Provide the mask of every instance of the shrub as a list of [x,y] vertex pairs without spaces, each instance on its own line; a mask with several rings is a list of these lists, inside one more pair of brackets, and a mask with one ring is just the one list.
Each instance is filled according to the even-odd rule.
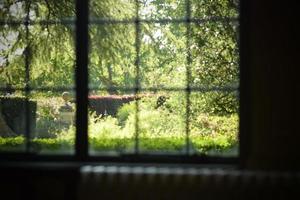
[[223,116],[204,114],[200,114],[196,119],[192,120],[190,124],[191,126],[191,130],[192,136],[198,135],[214,137],[217,136],[225,136],[229,139],[233,141],[237,141],[238,122],[238,118],[237,114],[235,114],[228,116]]
[[63,105],[63,102],[61,98],[57,97],[38,97],[36,101],[37,101],[37,128],[36,126],[37,132],[37,137],[48,138],[53,138],[57,135],[54,134],[58,132],[63,128],[62,125],[58,119],[59,118],[59,114],[58,110],[61,105]]
[[123,106],[118,109],[117,113],[116,117],[117,116],[118,121],[120,125],[124,126],[126,121],[127,121],[128,118],[131,113],[135,113],[136,111],[136,106],[134,102],[130,102],[132,103],[127,103],[123,105]]

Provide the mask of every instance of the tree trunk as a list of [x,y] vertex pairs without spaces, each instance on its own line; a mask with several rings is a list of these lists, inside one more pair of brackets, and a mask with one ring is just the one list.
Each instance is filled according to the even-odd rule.
[[111,94],[116,94],[118,93],[116,89],[113,87],[115,86],[113,82],[113,70],[110,64],[107,64],[108,78],[108,93]]

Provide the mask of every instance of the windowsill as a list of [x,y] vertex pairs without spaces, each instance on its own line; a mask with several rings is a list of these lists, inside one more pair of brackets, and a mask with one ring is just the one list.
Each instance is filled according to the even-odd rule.
[[120,163],[114,162],[78,162],[74,161],[58,162],[40,161],[42,162],[30,161],[25,161],[19,162],[10,161],[6,162],[2,162],[0,165],[0,169],[19,170],[34,170],[49,171],[72,170],[79,170],[80,168],[88,166],[93,167],[99,166],[108,167],[160,167],[173,169],[171,168],[191,169],[189,168],[198,169],[208,169],[215,170],[219,169],[226,170],[234,170],[238,169],[238,166],[233,164],[191,164],[161,163],[134,163],[118,162]]

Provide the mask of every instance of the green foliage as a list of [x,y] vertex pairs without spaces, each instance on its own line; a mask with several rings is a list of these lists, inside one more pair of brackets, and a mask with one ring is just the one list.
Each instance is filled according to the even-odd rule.
[[131,113],[135,113],[136,111],[136,106],[135,102],[131,102],[131,103],[124,104],[121,108],[118,109],[117,116],[118,121],[120,125],[124,126],[126,121],[127,121],[128,118]]
[[[185,147],[185,115],[178,112],[174,108],[179,105],[171,100],[168,100],[164,106],[155,110],[155,102],[156,98],[151,98],[145,98],[139,102],[139,111],[138,118],[139,122],[138,129],[139,142],[141,150],[146,151],[184,151]],[[134,143],[136,135],[136,127],[135,122],[136,118],[135,111],[135,102],[122,106],[118,113],[118,118],[110,117],[98,117],[94,114],[91,114],[89,120],[89,141],[92,149],[96,151],[103,151],[107,150],[116,151],[132,151],[134,147]],[[197,153],[207,153],[212,150],[221,152],[229,149],[237,145],[237,130],[238,120],[237,115],[225,116],[219,116],[207,114],[201,114],[190,122],[190,130],[191,148]],[[65,131],[58,134],[58,138],[63,139],[69,138],[70,141],[74,136],[75,128],[71,127],[68,131]],[[173,96],[176,100],[176,95]],[[172,96],[168,99],[173,99]]]
[[25,145],[25,140],[23,136],[19,136],[15,137],[11,137],[7,138],[0,137],[0,151],[20,151],[24,149]]
[[[185,87],[188,81],[191,86],[199,87],[223,87],[230,86],[237,87],[239,72],[238,68],[237,21],[224,20],[217,22],[213,21],[204,23],[192,23],[190,35],[187,35],[187,28],[185,24],[170,23],[162,24],[141,23],[140,28],[139,38],[140,44],[140,62],[139,81],[142,87]],[[31,69],[30,77],[32,86],[72,86],[74,82],[74,62],[75,58],[74,43],[74,26],[69,24],[54,24],[50,26],[46,24],[30,26],[28,43],[24,26],[10,26],[0,31],[2,42],[7,47],[0,51],[0,56],[6,58],[0,82],[8,83],[20,87],[24,86],[25,69],[23,56],[27,50]],[[135,45],[136,41],[135,24],[105,24],[105,25],[89,25],[90,46],[89,57],[89,74],[90,86],[106,88],[108,93],[124,93],[112,88],[116,87],[136,87],[136,81],[135,76],[137,72],[134,64],[136,60]],[[50,19],[54,20],[69,19],[74,19],[74,1],[63,1],[59,3],[53,0],[43,1],[34,1],[18,2],[8,1],[3,3],[0,16],[12,19],[22,19],[26,14],[27,7],[31,11],[30,16],[32,20]],[[130,20],[135,18],[135,2],[131,0],[105,0],[101,1],[91,0],[90,5],[90,19],[123,19]],[[169,1],[153,0],[149,1],[144,0],[140,1],[140,17],[148,19],[183,18],[187,15],[185,1],[167,0]],[[201,1],[191,1],[192,18],[207,19],[213,17],[224,17],[233,18],[238,16],[238,5],[236,0],[222,0],[216,1],[205,0]],[[216,114],[231,114],[237,111],[237,99],[235,94],[228,93],[215,93],[209,97],[204,97],[209,112]],[[186,80],[187,48],[190,48],[191,56],[191,75],[190,80]],[[19,11],[9,12],[13,9]]]
[[36,152],[50,152],[52,153],[56,151],[57,152],[69,152],[74,151],[74,140],[67,138],[61,139],[63,138],[36,138],[31,141],[31,146],[33,151]]
[[63,105],[61,101],[60,104],[58,98],[39,97],[37,101],[38,102],[37,117],[37,127],[38,137],[54,137],[59,128],[57,120],[58,116],[58,112],[57,110],[59,106],[59,105]]
[[[89,25],[89,37],[90,41],[89,58],[89,86],[107,89],[102,93],[126,93],[114,88],[150,87],[154,88],[169,87],[184,88],[188,85],[201,88],[232,87],[237,89],[239,80],[238,57],[238,22],[230,19],[238,16],[238,5],[236,0],[220,0],[216,1],[206,0],[191,0],[191,18],[204,19],[203,23],[190,23],[190,33],[185,24],[177,23],[139,23],[140,32],[136,36],[136,23],[118,24],[111,23],[105,24]],[[155,151],[184,151],[186,130],[190,130],[191,147],[197,153],[206,153],[212,150],[225,150],[237,145],[238,105],[238,93],[229,91],[204,92],[192,91],[190,96],[189,117],[186,113],[186,92],[158,92],[139,101],[126,104],[119,109],[116,117],[97,117],[93,113],[89,119],[89,134],[91,147],[96,150],[129,150],[134,148],[134,140],[138,133],[141,149]],[[0,51],[0,57],[4,60],[0,67],[0,85],[10,84],[17,87],[24,87],[26,83],[25,78],[25,53],[30,64],[30,85],[54,87],[74,85],[75,48],[74,43],[74,24],[57,24],[48,25],[42,24],[29,26],[27,39],[25,26],[7,26],[0,31],[0,42],[5,46]],[[35,151],[67,149],[71,149],[74,143],[75,127],[60,127],[57,108],[63,103],[57,100],[55,92],[48,95],[35,97],[38,103],[37,118],[37,137],[31,141]],[[0,19],[23,20],[28,9],[31,20],[74,20],[75,16],[74,1],[38,0],[30,1],[6,1],[2,3],[0,11]],[[112,20],[130,20],[136,18],[135,1],[131,0],[90,0],[90,19]],[[144,19],[183,19],[187,16],[185,0],[140,0],[140,17]],[[3,147],[23,145],[20,138],[2,138]],[[156,105],[156,94],[165,96],[167,101],[157,109]],[[140,48],[139,57],[139,71],[137,71],[135,63],[137,59],[136,47]],[[225,20],[205,22],[206,19],[212,19],[216,17],[227,17]],[[189,64],[187,53],[188,49],[191,55],[191,59]],[[190,70],[189,81],[187,74],[188,66]],[[189,119],[189,127],[186,126]]]
[[193,16],[195,16],[203,18],[214,16],[233,17],[239,16],[238,15],[239,0],[219,0],[215,1],[209,0],[203,0],[199,1],[197,0],[193,0],[191,1],[192,7],[192,12]]
[[200,113],[209,113],[215,115],[222,115],[224,116],[234,114],[238,112],[238,101],[237,92],[215,92],[199,93],[193,92],[190,97],[191,101],[191,105],[190,108],[192,117],[196,116]]
[[[138,116],[139,122],[138,130],[140,147],[142,151],[185,151],[185,115],[179,115],[174,108],[178,105],[171,101],[167,103],[162,107],[155,109],[155,98],[147,98],[139,102],[140,111]],[[120,152],[133,150],[136,133],[136,129],[135,122],[136,118],[135,113],[135,103],[126,104],[118,111],[118,119],[110,116],[102,117],[91,114],[89,118],[89,141],[92,149],[96,151],[103,151],[107,150]],[[191,141],[190,146],[196,153],[205,154],[212,150],[222,152],[227,150],[237,145],[237,130],[238,120],[237,115],[225,116],[218,116],[203,113],[190,122],[190,137]],[[38,152],[42,151],[71,151],[74,145],[75,127],[72,126],[68,129],[57,132],[54,138],[36,138],[31,141],[33,150]],[[18,137],[16,138],[1,138],[0,143],[1,148],[5,150],[24,145],[24,137]]]
[[[4,61],[4,66],[1,70],[5,76],[0,78],[0,82],[7,82],[16,86],[24,86],[25,83],[24,62],[23,56],[26,55],[30,63],[30,72],[31,84],[34,86],[64,86],[73,84],[75,59],[74,42],[74,26],[69,24],[40,24],[29,27],[28,39],[25,26],[8,26],[0,31],[0,36],[1,42],[5,47],[0,50],[0,56]],[[129,55],[134,54],[134,26],[116,25],[108,25],[106,26],[90,26],[89,32],[90,36],[90,58],[91,84],[97,84],[97,86],[106,87],[117,86],[121,83],[131,79],[134,73],[133,64],[134,57]],[[4,1],[1,5],[0,15],[1,19],[16,19],[23,20],[27,14],[28,9],[31,20],[75,20],[75,6],[74,1],[59,1],[54,0],[42,1],[43,0],[33,1],[29,0],[25,2]],[[134,11],[134,4],[129,0],[104,0],[102,1],[90,1],[90,9],[91,17],[106,18],[132,18]],[[126,57],[131,58],[126,61]]]
[[97,117],[93,117],[93,114],[90,118],[89,127],[89,137],[94,138],[100,137],[101,138],[108,138],[106,137],[119,138],[128,137],[128,135],[124,135],[119,127],[117,119],[110,116],[103,118]]
[[[205,154],[212,150],[222,152],[236,146],[237,142],[235,131],[236,121],[236,117],[226,118],[219,118],[211,115],[208,119],[213,120],[208,122],[202,119],[202,127],[194,127],[191,131],[191,147],[195,153]],[[119,126],[117,119],[110,117],[106,118],[100,119],[89,125],[89,140],[92,150],[97,151],[108,151],[106,150],[121,152],[128,151],[132,151],[134,147],[134,129],[131,124],[123,128]],[[154,119],[155,114],[147,114],[143,119],[154,117],[150,125],[159,124],[158,129],[152,128],[153,133],[145,129],[149,124],[145,124],[142,126],[139,142],[142,151],[169,151],[185,151],[185,137],[182,131],[181,133],[175,131],[168,133],[166,129],[163,129],[175,124],[172,122],[163,126],[159,120]],[[72,127],[67,131],[59,133],[56,138],[36,138],[31,141],[33,150],[37,152],[45,152],[49,151],[54,152],[59,152],[72,151],[74,146],[74,134],[75,128]],[[10,151],[24,148],[24,137],[20,136],[13,138],[0,138],[0,151]],[[209,126],[205,124],[209,122]]]

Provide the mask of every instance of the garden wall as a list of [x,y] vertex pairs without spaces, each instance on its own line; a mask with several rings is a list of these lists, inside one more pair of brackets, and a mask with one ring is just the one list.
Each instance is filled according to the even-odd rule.
[[128,103],[137,99],[139,98],[141,98],[133,95],[109,95],[107,96],[90,96],[89,99],[89,108],[93,111],[95,111],[97,115],[105,115],[105,114],[114,116],[116,115],[118,110],[123,104]]

